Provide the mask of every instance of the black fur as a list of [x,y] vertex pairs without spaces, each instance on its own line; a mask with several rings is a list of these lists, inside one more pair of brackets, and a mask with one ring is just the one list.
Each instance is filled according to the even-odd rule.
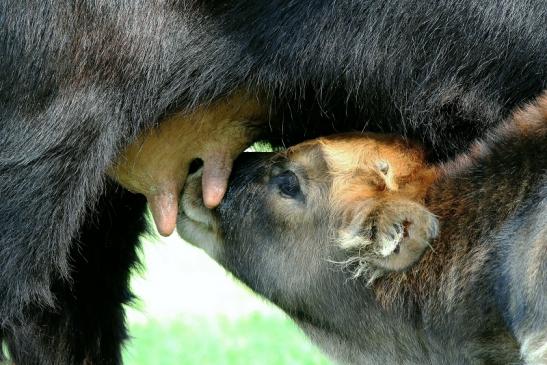
[[[272,96],[274,116],[267,138],[276,143],[291,143],[323,133],[356,129],[395,131],[422,138],[440,158],[455,153],[500,120],[517,104],[538,94],[547,84],[547,51],[546,8],[543,0],[383,1],[340,1],[328,0],[294,1],[239,0],[235,1],[131,0],[113,1],[59,0],[35,1],[5,0],[0,3],[0,328],[15,354],[43,354],[37,362],[45,363],[56,356],[58,349],[42,342],[40,331],[21,332],[10,330],[16,323],[26,328],[43,324],[58,337],[53,342],[68,345],[67,353],[78,354],[97,342],[97,337],[71,330],[57,330],[70,314],[55,318],[48,314],[55,307],[66,305],[62,293],[80,286],[74,242],[89,223],[102,215],[97,203],[104,192],[105,171],[120,149],[129,143],[140,130],[154,126],[160,117],[169,111],[190,108],[211,101],[242,87]],[[135,236],[140,227],[119,225],[98,229],[107,237]],[[118,355],[100,348],[111,363],[117,362]],[[92,298],[93,302],[106,302],[104,316],[109,311],[107,297]],[[58,363],[78,362],[76,355],[68,355]],[[101,330],[119,332],[107,326]]]
[[73,239],[70,255],[71,276],[69,281],[57,275],[52,281],[51,292],[56,297],[55,307],[45,307],[31,304],[26,306],[23,320],[5,321],[4,334],[13,361],[17,364],[83,364],[85,359],[90,364],[116,364],[120,362],[120,345],[126,337],[125,328],[125,317],[122,305],[128,303],[132,298],[129,288],[129,280],[130,268],[136,264],[137,258],[135,250],[139,235],[145,228],[145,220],[144,211],[146,202],[144,197],[128,193],[113,183],[109,183],[95,208],[87,213],[78,236]]

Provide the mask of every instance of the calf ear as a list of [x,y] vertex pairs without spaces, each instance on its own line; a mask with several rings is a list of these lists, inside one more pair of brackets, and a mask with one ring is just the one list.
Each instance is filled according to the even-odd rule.
[[439,228],[438,219],[422,205],[406,199],[392,199],[363,205],[351,215],[340,231],[339,238],[339,245],[349,254],[346,263],[355,266],[355,274],[358,276],[365,273],[371,273],[376,277],[383,272],[392,271],[405,271],[418,262],[420,258],[432,244],[433,239],[438,236]]

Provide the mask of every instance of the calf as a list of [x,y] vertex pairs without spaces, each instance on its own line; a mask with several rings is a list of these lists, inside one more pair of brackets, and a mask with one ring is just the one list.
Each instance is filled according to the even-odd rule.
[[183,237],[205,249],[207,253],[253,289],[286,311],[320,347],[339,362],[353,364],[547,364],[547,94],[535,103],[516,113],[487,139],[475,145],[471,152],[448,164],[429,167],[424,161],[421,148],[395,137],[371,134],[330,137],[307,142],[281,153],[245,154],[236,162],[226,197],[217,209],[210,211],[202,204],[199,173],[189,177],[182,200],[178,228]]

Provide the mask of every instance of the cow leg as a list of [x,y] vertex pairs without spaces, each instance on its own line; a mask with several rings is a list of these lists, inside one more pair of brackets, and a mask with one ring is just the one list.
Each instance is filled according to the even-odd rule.
[[121,345],[126,338],[124,304],[132,300],[129,289],[130,269],[137,261],[136,249],[139,235],[144,231],[146,222],[143,214],[146,206],[144,197],[130,193],[111,182],[97,204],[95,210],[87,214],[82,230],[72,246],[71,257],[71,283],[58,279],[54,282],[52,290],[56,297],[56,310],[46,310],[38,307],[26,309],[26,317],[24,323],[12,323],[3,330],[11,357],[15,364],[56,364],[102,364],[113,365],[121,363]]

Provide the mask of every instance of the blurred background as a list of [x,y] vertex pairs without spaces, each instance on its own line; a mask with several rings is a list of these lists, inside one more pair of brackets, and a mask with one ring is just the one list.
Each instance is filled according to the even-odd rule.
[[149,235],[143,237],[141,257],[143,264],[142,270],[134,272],[132,279],[132,289],[139,299],[134,305],[127,307],[128,322],[131,339],[126,345],[124,353],[124,364],[129,365],[251,365],[329,365],[330,363],[291,321],[283,312],[253,293],[200,250],[185,242],[175,234],[168,238]]

